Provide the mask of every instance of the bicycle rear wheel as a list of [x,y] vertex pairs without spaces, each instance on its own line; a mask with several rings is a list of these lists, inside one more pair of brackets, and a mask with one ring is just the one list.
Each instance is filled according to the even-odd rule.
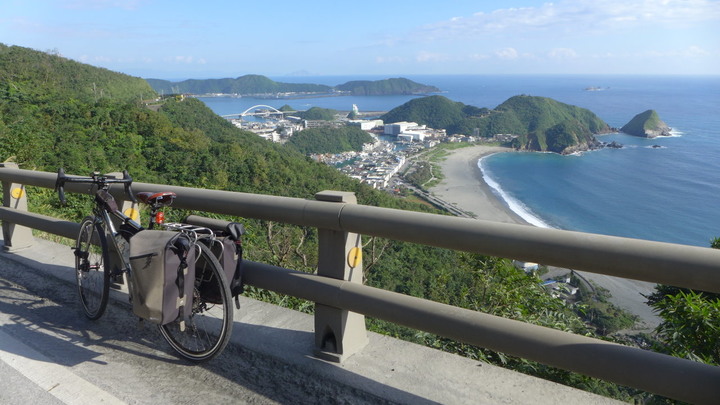
[[79,295],[85,314],[90,320],[95,320],[102,316],[106,308],[109,291],[109,274],[106,266],[109,262],[107,242],[101,224],[96,222],[93,217],[86,217],[81,224],[74,251],[75,261],[76,277]]
[[195,269],[196,275],[192,306],[192,315],[182,331],[179,320],[159,327],[163,336],[168,342],[182,357],[194,361],[203,361],[211,359],[222,351],[229,341],[232,332],[233,316],[233,309],[229,287],[222,267],[206,246],[198,243],[194,245],[197,249]]

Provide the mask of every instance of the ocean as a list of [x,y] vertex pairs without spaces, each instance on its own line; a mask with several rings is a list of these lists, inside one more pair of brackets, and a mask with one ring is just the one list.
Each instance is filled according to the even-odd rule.
[[[646,139],[620,134],[603,135],[598,138],[605,142],[616,141],[624,145],[623,149],[605,149],[569,156],[544,153],[501,153],[487,157],[479,163],[487,181],[508,206],[528,221],[539,226],[707,247],[714,237],[720,236],[720,76],[592,76],[438,75],[418,76],[401,76],[437,87],[450,99],[479,107],[493,108],[514,95],[523,94],[547,97],[591,110],[612,127],[621,127],[635,115],[652,108],[673,130],[673,137]],[[387,111],[408,101],[415,96],[344,96],[340,97],[293,99],[201,98],[218,115],[237,114],[255,105],[267,105],[278,108],[286,103],[299,110],[315,106],[349,111],[355,103],[361,111]],[[376,80],[388,77],[325,76],[321,77],[272,77],[277,81],[315,83],[335,85],[351,80]]]

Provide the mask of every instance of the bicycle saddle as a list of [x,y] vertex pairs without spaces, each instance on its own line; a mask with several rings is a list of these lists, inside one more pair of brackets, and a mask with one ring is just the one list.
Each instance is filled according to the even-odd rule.
[[136,195],[139,200],[144,203],[153,206],[167,206],[171,205],[174,200],[177,194],[173,192],[159,192],[155,193],[149,192],[141,192]]

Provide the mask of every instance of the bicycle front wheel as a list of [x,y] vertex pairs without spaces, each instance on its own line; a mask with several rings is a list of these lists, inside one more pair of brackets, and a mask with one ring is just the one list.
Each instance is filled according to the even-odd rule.
[[82,222],[74,251],[77,286],[81,302],[86,316],[92,320],[98,319],[105,312],[109,291],[109,275],[107,267],[108,259],[108,248],[106,238],[101,225],[92,217],[86,217]]
[[180,323],[181,319],[159,327],[163,336],[173,348],[183,357],[192,361],[205,361],[211,359],[222,351],[230,340],[233,322],[233,309],[229,287],[222,267],[207,247],[197,242],[196,247],[196,260],[195,269],[196,275],[192,306],[192,313],[183,330]]

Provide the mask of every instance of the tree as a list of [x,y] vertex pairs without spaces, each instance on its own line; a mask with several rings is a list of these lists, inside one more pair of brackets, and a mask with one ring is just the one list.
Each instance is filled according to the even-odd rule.
[[[720,294],[663,285],[658,285],[655,292],[648,297],[648,304],[655,309],[663,320],[656,330],[658,336],[662,344],[658,344],[655,350],[664,352],[668,354],[714,365],[720,365]],[[711,248],[720,249],[720,238],[715,238],[711,243]]]

